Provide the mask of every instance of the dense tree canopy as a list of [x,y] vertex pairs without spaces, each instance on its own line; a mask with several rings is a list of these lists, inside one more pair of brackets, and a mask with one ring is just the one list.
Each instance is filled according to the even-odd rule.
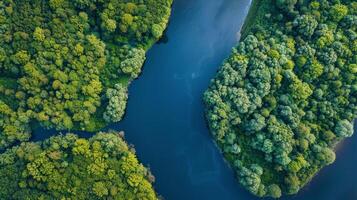
[[241,40],[226,60],[204,96],[207,117],[213,136],[236,171],[241,184],[255,195],[264,196],[279,197],[283,194],[295,194],[323,167],[334,162],[335,158],[334,147],[340,141],[353,134],[353,121],[356,116],[357,80],[357,2],[348,0],[255,0],[244,29]]
[[88,140],[80,138],[73,134],[68,134],[64,136],[56,136],[39,143],[25,142],[20,145],[9,149],[4,153],[0,155],[0,195],[1,199],[16,199],[20,200],[27,199],[76,199],[80,200],[115,199],[140,199],[155,200],[157,197],[151,185],[153,177],[148,170],[139,163],[135,155],[135,151],[126,144],[120,134],[112,132],[110,133],[99,133]]
[[29,123],[38,123],[47,128],[55,128],[59,130],[77,130],[96,131],[111,122],[118,122],[124,114],[126,104],[128,84],[140,74],[142,66],[145,60],[145,51],[161,37],[168,21],[172,0],[63,0],[2,0],[0,6],[0,150],[19,141],[26,141],[30,136],[31,128]]

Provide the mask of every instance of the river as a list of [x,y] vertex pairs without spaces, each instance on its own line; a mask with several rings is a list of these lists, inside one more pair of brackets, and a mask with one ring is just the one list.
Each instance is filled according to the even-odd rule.
[[[150,168],[156,178],[155,187],[158,193],[168,200],[252,200],[259,199],[250,194],[240,186],[228,164],[224,160],[213,142],[204,119],[202,95],[222,62],[239,39],[239,32],[249,8],[250,0],[175,0],[173,7],[171,20],[166,34],[167,38],[166,43],[157,44],[147,53],[147,61],[144,67],[142,75],[129,88],[130,95],[126,114],[123,121],[108,128],[110,129],[125,130],[128,143],[134,144],[140,161]],[[310,200],[357,200],[357,139],[355,135],[353,138],[345,141],[343,147],[338,150],[336,163],[323,169],[317,177],[296,196],[288,197],[283,199]]]

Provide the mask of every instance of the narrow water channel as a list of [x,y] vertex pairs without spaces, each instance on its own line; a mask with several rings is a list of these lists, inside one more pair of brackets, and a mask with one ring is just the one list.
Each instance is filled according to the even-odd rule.
[[[147,54],[147,60],[142,74],[138,80],[134,81],[129,90],[130,94],[126,115],[123,121],[108,128],[110,129],[125,130],[128,143],[134,144],[140,161],[149,166],[156,177],[155,187],[158,193],[168,200],[258,200],[241,188],[232,171],[224,160],[213,142],[204,119],[202,100],[202,95],[222,62],[239,39],[239,32],[249,8],[250,0],[175,0],[173,7],[171,20],[167,33],[167,42],[155,45]],[[336,162],[323,170],[313,181],[296,196],[283,198],[287,200],[357,200],[357,135],[344,142],[343,146],[338,150]],[[35,140],[43,139],[54,132],[41,130],[35,133]]]

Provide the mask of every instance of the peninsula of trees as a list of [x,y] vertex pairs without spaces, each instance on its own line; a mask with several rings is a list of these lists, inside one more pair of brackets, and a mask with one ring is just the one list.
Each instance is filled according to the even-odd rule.
[[31,135],[31,126],[38,124],[47,128],[55,128],[59,130],[83,130],[91,132],[95,132],[109,123],[120,121],[124,113],[128,96],[127,89],[130,82],[139,76],[143,64],[145,60],[145,52],[161,37],[169,19],[172,0],[22,0],[1,0],[0,6],[0,150],[18,142],[27,141]]
[[229,57],[225,61],[204,96],[207,118],[213,136],[227,159],[236,172],[240,183],[253,194],[261,196],[279,197],[283,194],[295,194],[323,167],[334,162],[335,158],[334,148],[339,142],[353,134],[353,121],[356,116],[357,80],[357,2],[349,0],[254,0],[242,33],[242,38]]

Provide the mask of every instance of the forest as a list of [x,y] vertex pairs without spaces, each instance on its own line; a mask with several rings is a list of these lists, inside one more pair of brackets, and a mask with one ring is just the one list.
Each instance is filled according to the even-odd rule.
[[243,29],[240,41],[233,49],[231,55],[226,59],[204,95],[207,119],[213,136],[227,161],[231,164],[242,186],[257,196],[278,198],[285,194],[296,194],[304,185],[308,183],[319,170],[335,161],[336,156],[334,151],[339,142],[353,135],[353,121],[356,117],[357,79],[357,2],[350,0],[254,0]]
[[59,131],[79,131],[96,132],[111,123],[120,121],[124,115],[128,96],[128,85],[139,76],[146,57],[146,51],[162,37],[170,16],[172,0],[1,0],[0,5],[0,173],[0,199],[158,199],[151,185],[154,178],[147,169],[140,164],[135,155],[134,149],[126,144],[119,133],[99,133],[88,139],[80,138],[74,134],[54,136],[44,141],[30,143],[33,129],[40,126],[46,129],[55,129]]
[[38,125],[59,130],[78,130],[96,132],[110,123],[120,121],[124,115],[128,96],[127,88],[131,81],[138,77],[145,59],[145,53],[161,37],[169,19],[172,0],[76,0],[2,0],[0,4],[0,130],[0,150],[19,142],[27,141],[31,136],[31,127]]
[[123,138],[123,134],[112,132],[106,133],[100,132],[88,140],[80,138],[74,134],[61,135],[52,137],[44,141],[38,142],[25,142],[18,146],[9,149],[0,156],[0,195],[1,199],[12,199],[16,200],[33,199],[49,200],[58,199],[71,199],[86,200],[109,199],[139,199],[154,200],[158,199],[151,185],[154,178],[148,170],[139,163],[135,155],[135,150],[126,144]]
[[[129,93],[128,88],[132,82],[140,76],[149,49],[161,39],[168,24],[173,0],[0,0],[0,177],[0,199],[77,199],[81,200],[102,199],[160,199],[152,184],[155,180],[149,169],[143,166],[137,158],[134,146],[126,144],[123,132],[101,131],[110,124],[121,121],[125,114]],[[353,135],[353,121],[357,115],[357,3],[353,0],[253,0],[238,43],[221,66],[204,95],[205,114],[212,136],[243,187],[255,196],[277,198],[298,193],[321,169],[333,163],[336,158],[336,150],[343,140]],[[191,163],[194,154],[188,153],[197,137],[199,124],[190,124],[191,130],[165,116],[165,121],[160,121],[160,126],[173,126],[168,129],[160,129],[157,124],[148,124],[157,129],[155,134],[175,128],[173,132],[165,132],[169,137],[183,139],[175,144],[162,140],[161,149],[176,148],[178,165],[181,171],[175,171],[165,165],[165,171],[178,175],[197,172],[211,155]],[[210,26],[197,26],[198,20],[186,21],[195,11],[205,18],[212,13],[196,9],[195,4],[186,7],[179,3],[186,26],[193,27],[206,38],[225,35],[218,30],[219,26],[212,21]],[[180,82],[178,71],[173,70],[173,77],[167,76],[170,81],[190,86],[188,93],[195,91],[194,80],[203,79],[199,73],[191,73],[185,82]],[[191,52],[182,46],[174,46],[174,56],[180,55],[180,51],[195,55],[202,60],[200,64],[209,63],[211,55],[200,55],[193,43]],[[217,180],[223,177],[209,177],[219,166],[219,161],[215,160],[215,166],[204,166],[210,170],[197,173],[204,181]],[[34,139],[34,130],[39,127],[44,128],[39,142]],[[211,25],[217,27],[217,34],[207,33]],[[53,129],[57,134],[47,138],[47,131]],[[187,183],[183,175],[175,184]],[[184,193],[189,186],[183,186],[176,191]],[[142,140],[157,136],[143,134]],[[183,141],[189,141],[184,148],[178,146]],[[163,115],[152,115],[152,118],[164,119]],[[82,138],[77,132],[85,132],[86,137]],[[187,135],[193,128],[196,135]],[[182,115],[172,112],[173,118]],[[193,122],[189,116],[185,115],[189,123]],[[148,129],[136,121],[135,125]],[[223,16],[219,12],[214,20]],[[212,48],[217,44],[209,44],[208,48]],[[173,27],[176,32],[182,27]],[[191,106],[189,114],[194,115]],[[182,131],[178,137],[175,131]],[[166,158],[161,155],[156,158]]]

